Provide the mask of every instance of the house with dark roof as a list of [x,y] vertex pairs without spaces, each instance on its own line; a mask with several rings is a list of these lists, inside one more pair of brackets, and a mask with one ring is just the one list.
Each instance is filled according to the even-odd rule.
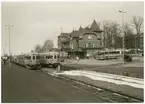
[[83,28],[80,26],[79,30],[74,30],[70,33],[61,33],[58,37],[58,47],[61,51],[65,51],[67,52],[69,56],[73,57],[80,56],[78,57],[83,58],[87,55],[92,56],[94,56],[94,54],[97,50],[101,50],[103,48],[102,39],[102,32],[103,32],[100,28],[98,24],[97,24],[95,20],[94,20],[90,28],[88,27]]

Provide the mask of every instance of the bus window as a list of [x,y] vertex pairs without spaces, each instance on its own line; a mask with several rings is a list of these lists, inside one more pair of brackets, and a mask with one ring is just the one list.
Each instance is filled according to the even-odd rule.
[[33,56],[33,60],[35,60],[35,56]]

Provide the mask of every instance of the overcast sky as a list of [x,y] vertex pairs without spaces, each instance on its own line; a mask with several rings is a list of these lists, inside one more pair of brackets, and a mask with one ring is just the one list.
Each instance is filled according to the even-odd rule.
[[93,22],[94,18],[97,22],[101,22],[104,20],[115,20],[119,22],[117,23],[121,23],[121,15],[118,11],[118,10],[122,10],[127,12],[127,14],[125,14],[125,20],[126,22],[130,22],[132,18],[132,16],[136,15],[137,16],[144,16],[144,6],[143,2],[134,2],[99,2],[96,1],[92,2],[11,2],[13,3],[7,2],[3,2],[1,5],[1,11],[2,23],[1,27],[2,33],[2,44],[1,49],[2,47],[2,54],[5,52],[9,53],[8,52],[9,43],[8,40],[8,27],[5,27],[5,24],[12,24],[15,26],[11,27],[11,52],[14,54],[29,52],[33,49],[36,44],[38,44],[42,45],[45,40],[48,39],[53,40],[54,42],[55,47],[57,47],[57,37],[60,33],[62,27],[62,32],[70,32],[74,29],[72,28],[78,29],[80,25],[83,27],[90,25]]

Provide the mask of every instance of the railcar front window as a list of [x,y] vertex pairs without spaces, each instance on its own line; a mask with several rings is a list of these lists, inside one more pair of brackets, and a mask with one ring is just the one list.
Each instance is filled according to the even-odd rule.
[[49,56],[48,59],[53,59],[53,56]]
[[58,58],[56,57],[58,56],[54,55],[54,59]]
[[27,60],[31,60],[31,56],[25,56],[26,61]]
[[40,59],[40,56],[36,56],[36,59]]
[[35,60],[35,56],[33,56],[33,60]]

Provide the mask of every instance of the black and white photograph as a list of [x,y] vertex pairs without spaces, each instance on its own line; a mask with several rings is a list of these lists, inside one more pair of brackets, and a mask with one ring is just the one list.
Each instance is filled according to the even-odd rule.
[[63,1],[58,1],[1,1],[1,103],[143,103],[144,101],[144,1],[88,1]]

